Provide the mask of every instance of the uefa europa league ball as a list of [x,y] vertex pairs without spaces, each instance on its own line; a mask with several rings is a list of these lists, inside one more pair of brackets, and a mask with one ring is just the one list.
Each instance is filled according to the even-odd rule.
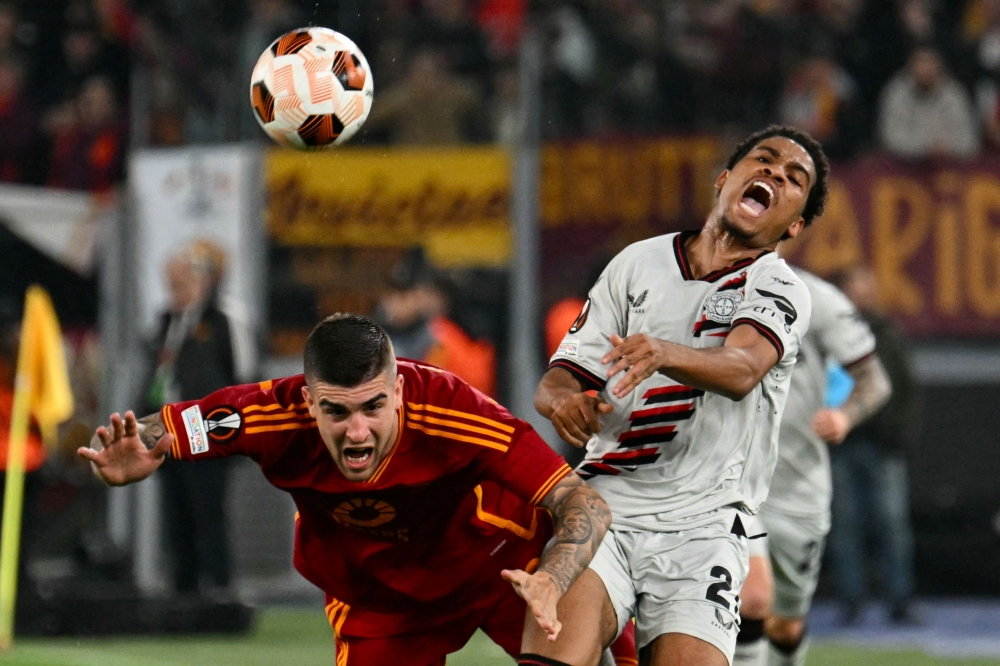
[[254,69],[251,80],[251,104],[257,120],[266,133],[280,145],[301,149],[321,149],[344,143],[358,131],[370,112],[373,95],[373,79],[367,60],[352,40],[334,30],[315,27],[292,30],[275,40],[261,55]]

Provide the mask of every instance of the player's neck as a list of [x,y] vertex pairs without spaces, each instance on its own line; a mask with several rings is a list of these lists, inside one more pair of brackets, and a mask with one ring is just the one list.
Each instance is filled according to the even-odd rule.
[[748,245],[745,239],[735,236],[719,226],[708,223],[700,232],[686,241],[684,249],[693,274],[698,279],[713,272],[725,269],[742,260],[749,258],[756,258],[768,251],[774,251],[777,244],[767,247],[760,247]]

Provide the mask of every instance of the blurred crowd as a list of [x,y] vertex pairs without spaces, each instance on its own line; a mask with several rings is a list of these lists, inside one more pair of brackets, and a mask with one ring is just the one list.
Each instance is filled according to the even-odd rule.
[[247,103],[246,81],[259,54],[281,32],[305,25],[329,25],[354,38],[371,60],[377,91],[373,112],[358,141],[419,144],[515,141],[519,131],[519,47],[530,24],[542,41],[543,131],[544,138],[609,137],[626,134],[739,133],[775,121],[793,124],[820,138],[833,158],[846,158],[865,150],[884,149],[910,159],[940,155],[967,157],[1000,145],[1000,0],[333,0],[321,3],[281,0],[0,0],[0,180],[102,192],[121,180],[128,144],[163,146],[263,138]]

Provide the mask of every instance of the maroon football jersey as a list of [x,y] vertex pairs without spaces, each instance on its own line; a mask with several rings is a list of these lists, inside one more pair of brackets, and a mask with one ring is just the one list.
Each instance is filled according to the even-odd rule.
[[531,567],[552,531],[549,514],[535,506],[571,469],[528,425],[450,373],[417,362],[399,361],[397,370],[404,378],[403,405],[398,411],[399,433],[393,447],[367,482],[348,482],[334,463],[306,409],[301,388],[306,384],[302,375],[219,390],[202,400],[164,406],[161,416],[174,438],[172,457],[190,461],[244,454],[256,461],[271,484],[291,494],[298,508],[294,563],[300,573],[336,600],[338,613],[334,620],[343,636],[377,637],[415,629],[429,621],[460,615],[464,601],[475,599],[478,586],[495,581],[501,569]]

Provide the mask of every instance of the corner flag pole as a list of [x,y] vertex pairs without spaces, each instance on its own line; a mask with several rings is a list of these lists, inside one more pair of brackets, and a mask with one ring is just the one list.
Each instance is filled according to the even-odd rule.
[[17,585],[25,472],[26,445],[28,431],[32,372],[22,372],[22,358],[34,358],[32,336],[22,336],[12,410],[2,518],[2,530],[0,534],[0,650],[6,651],[11,647],[13,640],[14,619]]

